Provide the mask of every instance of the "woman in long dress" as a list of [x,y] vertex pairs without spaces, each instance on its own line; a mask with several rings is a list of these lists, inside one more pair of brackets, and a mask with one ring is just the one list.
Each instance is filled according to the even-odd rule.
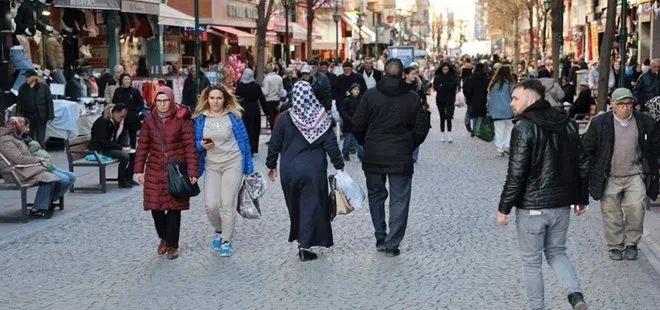
[[244,111],[242,117],[249,137],[252,155],[258,153],[259,139],[261,124],[261,112],[259,108],[260,106],[266,115],[266,100],[264,96],[260,85],[255,82],[253,69],[245,69],[242,74],[238,85],[236,89],[235,96],[239,99],[241,107]]
[[269,177],[273,182],[277,176],[277,166],[278,154],[280,158],[281,184],[291,221],[289,242],[298,241],[300,261],[313,260],[319,257],[309,249],[315,246],[330,247],[334,244],[328,208],[329,204],[327,170],[328,163],[327,156],[328,154],[335,169],[342,170],[344,165],[335,134],[331,128],[331,118],[316,98],[311,85],[305,81],[299,81],[293,86],[292,107],[281,115],[272,133],[266,162]]

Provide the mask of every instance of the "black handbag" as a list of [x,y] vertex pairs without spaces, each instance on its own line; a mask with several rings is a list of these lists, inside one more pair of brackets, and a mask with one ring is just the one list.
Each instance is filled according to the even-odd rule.
[[170,195],[179,198],[188,198],[197,196],[201,192],[198,183],[192,184],[189,179],[187,172],[187,163],[176,160],[170,159],[165,146],[163,134],[157,123],[156,126],[156,131],[159,137],[159,141],[161,145],[161,149],[167,160],[168,164],[168,190]]

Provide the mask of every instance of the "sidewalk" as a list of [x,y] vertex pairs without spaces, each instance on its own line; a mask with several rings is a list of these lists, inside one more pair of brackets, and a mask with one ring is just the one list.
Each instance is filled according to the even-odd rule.
[[641,248],[645,255],[658,273],[660,275],[660,207],[656,202],[646,213],[644,227],[644,233],[642,240]]

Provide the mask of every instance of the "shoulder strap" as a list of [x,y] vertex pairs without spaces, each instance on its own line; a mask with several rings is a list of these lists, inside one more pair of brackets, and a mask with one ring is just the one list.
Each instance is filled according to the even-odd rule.
[[154,120],[154,125],[157,136],[158,134],[160,145],[161,143],[161,150],[167,159],[169,157],[167,153],[166,147],[164,141],[163,133],[161,129],[158,124],[158,120],[159,121],[156,116],[152,114],[155,121]]
[[0,154],[0,158],[1,156],[3,160],[10,168],[12,165],[5,156],[1,153]]

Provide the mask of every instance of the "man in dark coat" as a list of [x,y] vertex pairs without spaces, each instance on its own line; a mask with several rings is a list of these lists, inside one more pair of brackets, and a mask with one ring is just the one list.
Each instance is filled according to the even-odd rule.
[[369,57],[364,59],[363,67],[358,70],[358,74],[362,76],[365,82],[367,89],[370,89],[376,86],[382,79],[382,72],[374,68],[373,62],[373,58]]
[[31,129],[29,134],[31,138],[39,142],[42,147],[45,147],[45,138],[47,122],[53,120],[54,116],[54,110],[52,97],[49,86],[46,83],[39,81],[39,77],[35,70],[30,69],[25,72],[26,81],[19,89],[16,106],[16,115],[20,115],[25,117],[29,120]]
[[343,65],[344,74],[338,76],[334,89],[334,98],[336,103],[341,103],[348,95],[348,91],[351,85],[356,83],[360,85],[360,89],[361,93],[365,93],[367,89],[366,84],[363,77],[353,71],[353,65],[350,61],[346,61]]
[[311,71],[311,75],[317,80],[332,93],[332,86],[333,86],[329,78],[323,73],[319,71],[319,63],[317,60],[313,59],[308,62],[309,67],[310,65]]
[[570,206],[577,205],[575,212],[578,216],[584,212],[589,202],[587,181],[589,170],[587,157],[580,142],[577,125],[564,110],[554,109],[544,98],[545,88],[537,79],[528,79],[516,86],[513,91],[511,104],[514,115],[521,119],[515,125],[511,135],[510,157],[505,184],[501,196],[497,214],[497,222],[504,227],[508,224],[507,216],[515,206],[517,233],[529,308],[534,309],[545,309],[542,264],[543,255],[569,293],[568,300],[574,309],[587,309],[576,272],[566,253],[566,243],[571,211]]
[[120,160],[118,167],[118,182],[120,188],[130,188],[137,184],[133,179],[133,174],[134,167],[131,163],[130,149],[128,134],[128,127],[125,127],[123,123],[127,115],[127,107],[121,103],[117,103],[109,110],[105,111],[103,116],[98,118],[93,124],[91,132],[91,139],[89,145],[89,149],[100,153],[111,158]]
[[317,79],[311,74],[313,74],[311,66],[306,65],[301,68],[301,79],[309,82],[312,86],[315,95],[317,99],[326,110],[329,111],[332,109],[332,98],[330,90]]
[[197,81],[196,76],[196,66],[189,66],[189,73],[184,82],[184,85],[182,93],[182,104],[187,107],[192,111],[194,110],[197,103],[198,95],[208,86],[210,82],[206,76],[202,74],[199,90],[197,93],[196,86]]
[[329,80],[331,85],[331,89],[335,87],[335,84],[338,76],[329,70],[329,62],[325,60],[321,60],[323,61],[320,61],[319,69],[320,73],[321,73],[327,76]]
[[641,111],[646,111],[647,109],[645,105],[651,99],[657,96],[660,96],[660,59],[654,59],[651,63],[651,68],[647,72],[642,74],[639,78],[634,87],[632,91],[633,92],[634,100],[635,105],[639,107]]
[[637,244],[641,241],[647,196],[654,201],[658,195],[658,165],[657,160],[660,156],[660,134],[656,129],[656,121],[649,115],[633,110],[633,95],[627,88],[618,88],[612,94],[612,111],[599,115],[593,119],[582,141],[591,166],[589,181],[590,193],[594,200],[600,200],[600,204],[604,226],[605,239],[611,260],[634,260],[638,254]]
[[490,81],[487,74],[485,65],[479,62],[475,67],[474,73],[465,83],[463,87],[463,91],[466,101],[466,105],[470,107],[470,116],[474,124],[474,120],[479,117],[487,117],[487,100],[488,86]]
[[[414,167],[412,153],[425,139],[430,129],[430,113],[424,109],[417,94],[410,91],[402,78],[404,69],[402,62],[394,57],[386,62],[384,79],[374,88],[366,92],[357,109],[353,118],[353,133],[359,144],[365,147],[361,166],[365,172],[372,220],[375,230],[376,246],[379,251],[385,251],[388,256],[399,256],[399,245],[403,238],[406,230],[411,192],[412,178]],[[388,235],[385,217],[385,203],[390,194],[390,226]],[[389,193],[387,192],[386,183],[389,178]]]

